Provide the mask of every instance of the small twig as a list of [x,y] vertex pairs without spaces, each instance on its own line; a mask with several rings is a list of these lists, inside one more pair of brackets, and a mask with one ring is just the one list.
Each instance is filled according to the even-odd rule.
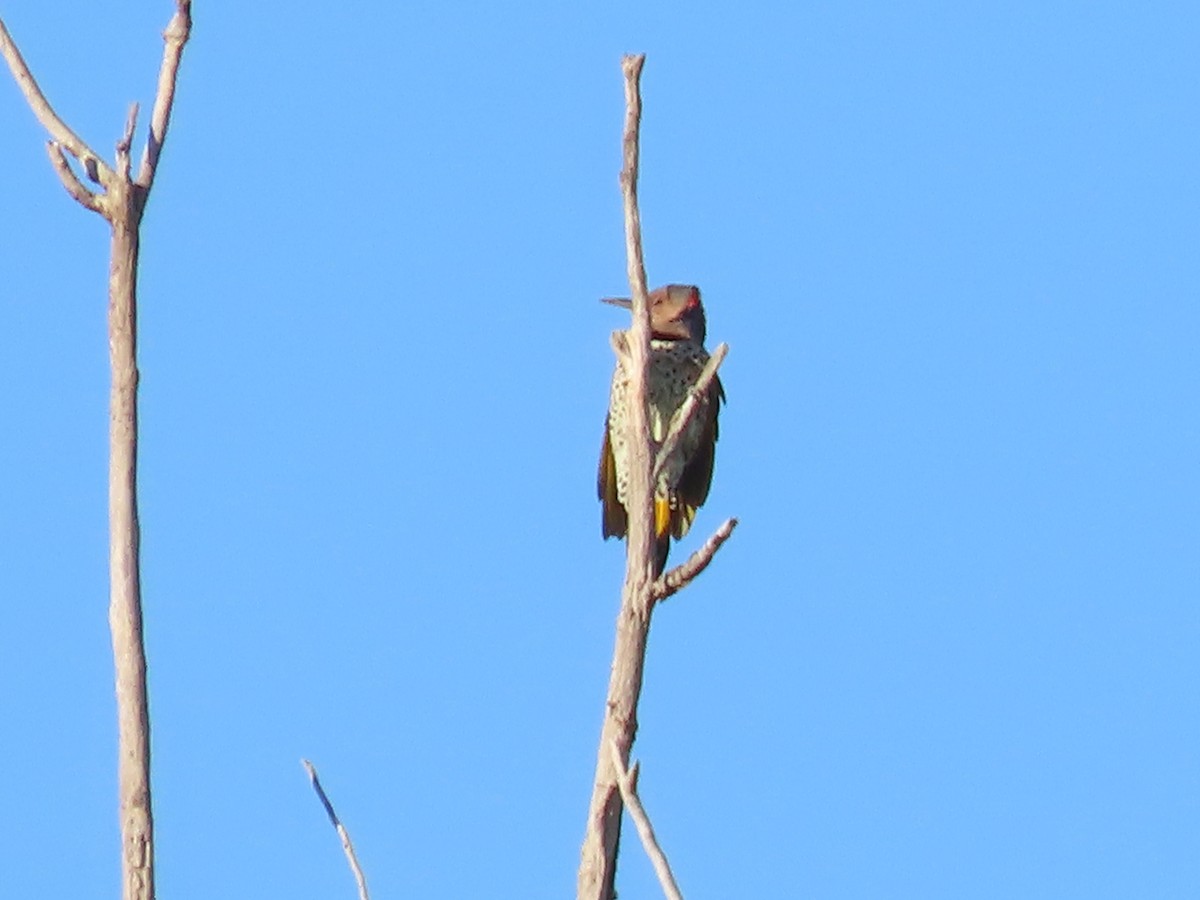
[[130,105],[122,135],[116,145],[115,152],[116,170],[119,177],[123,183],[130,181],[131,163],[131,149],[140,106],[135,102]]
[[[0,21],[0,53],[6,61],[19,87],[35,116],[55,141],[80,161],[91,177],[107,187],[113,173],[97,155],[57,114],[41,90],[1,18]],[[71,187],[67,185],[67,189],[74,196]]]
[[618,359],[627,361],[630,356],[630,352],[627,334],[625,331],[613,331],[610,335],[610,345]]
[[101,211],[101,198],[96,194],[84,186],[70,166],[63,149],[62,145],[54,141],[50,141],[46,144],[51,163],[68,193],[82,205],[89,209],[97,212]]
[[150,131],[140,164],[137,179],[138,185],[147,193],[153,184],[159,156],[170,122],[178,70],[184,46],[189,38],[192,24],[191,13],[191,0],[177,0],[175,13],[164,32],[165,46],[154,106],[151,114]]
[[303,758],[302,763],[308,774],[313,787],[323,805],[331,823],[337,832],[349,864],[357,883],[360,900],[369,900],[365,877],[359,864],[350,838],[335,811],[320,782],[314,766],[309,760]]
[[651,823],[636,791],[637,767],[636,763],[632,772],[626,770],[617,743],[613,740],[609,745],[612,764],[616,772],[618,785],[624,804],[636,826],[644,848],[652,863],[666,897],[670,900],[683,900],[682,895],[674,879],[668,860],[658,843]]
[[688,560],[658,578],[651,587],[651,595],[654,602],[665,600],[685,587],[709,565],[718,549],[731,535],[738,523],[737,518],[729,518],[710,537],[703,546],[692,554]]
[[706,399],[710,387],[729,349],[727,344],[721,343],[715,350],[703,368],[695,383],[691,388],[687,397],[673,415],[669,425],[667,435],[658,451],[651,479],[651,485],[657,483],[671,455],[675,453],[682,439],[685,430],[698,412],[702,401]]

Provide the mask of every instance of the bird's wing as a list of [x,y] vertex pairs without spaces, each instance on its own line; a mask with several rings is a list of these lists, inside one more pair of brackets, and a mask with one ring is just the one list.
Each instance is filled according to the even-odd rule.
[[625,536],[627,529],[627,516],[626,511],[619,501],[617,491],[617,479],[615,458],[611,447],[608,418],[606,417],[603,440],[598,468],[597,486],[599,499],[602,503],[602,532],[604,538]]
[[719,432],[719,408],[725,397],[723,387],[718,377],[714,379],[708,391],[704,407],[697,413],[704,425],[698,449],[681,474],[677,490],[680,507],[672,524],[672,530],[677,538],[685,535],[698,509],[707,499],[711,483],[715,459],[715,445]]

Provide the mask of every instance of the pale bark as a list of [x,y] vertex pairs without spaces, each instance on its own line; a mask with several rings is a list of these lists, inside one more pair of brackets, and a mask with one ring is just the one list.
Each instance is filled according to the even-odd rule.
[[[637,730],[637,707],[640,696],[652,610],[656,601],[682,588],[702,570],[736,523],[732,519],[723,526],[725,537],[710,539],[706,557],[693,567],[692,560],[672,572],[674,580],[655,579],[652,473],[660,466],[660,451],[650,433],[646,399],[647,372],[650,355],[650,321],[637,194],[641,108],[640,77],[645,56],[625,56],[621,62],[625,82],[626,112],[623,139],[623,167],[619,178],[623,195],[628,274],[632,301],[632,324],[628,333],[613,341],[614,350],[623,356],[629,379],[628,436],[627,553],[625,578],[617,621],[614,653],[577,885],[578,900],[613,900],[622,810],[618,765],[626,767]],[[675,441],[699,405],[690,397],[670,424]],[[703,374],[710,384],[725,351],[721,348]]]
[[[45,97],[1,20],[0,51],[35,115],[52,136],[48,148],[51,163],[69,194],[85,207],[102,214],[111,226],[108,323],[111,367],[109,501],[110,527],[110,627],[113,647],[118,723],[118,790],[122,851],[122,897],[126,900],[152,900],[155,893],[153,825],[150,772],[150,725],[140,586],[140,536],[137,507],[138,372],[137,365],[137,282],[141,219],[168,126],[181,56],[191,30],[190,0],[176,0],[176,10],[164,35],[166,44],[148,143],[136,181],[131,178],[131,150],[138,106],[132,105],[111,168],[61,120]],[[90,180],[105,189],[98,194],[85,187],[70,165],[66,153],[76,158]]]
[[640,800],[636,787],[638,767],[636,763],[628,771],[621,760],[616,745],[610,745],[613,766],[616,770],[618,784],[624,804],[635,824],[645,850],[654,868],[667,900],[683,900],[681,892],[676,882],[668,860],[658,841],[648,814]]
[[624,57],[622,65],[625,80],[626,112],[623,145],[623,167],[620,178],[623,193],[628,269],[632,301],[632,324],[626,345],[629,355],[629,457],[627,563],[604,721],[599,746],[593,794],[589,810],[578,881],[578,900],[609,900],[613,897],[622,804],[609,746],[614,744],[623,763],[627,761],[637,729],[636,711],[641,689],[650,618],[649,587],[654,577],[650,434],[646,403],[646,380],[650,335],[646,280],[642,255],[637,189],[641,105],[639,80],[645,55]]
[[728,518],[708,539],[702,547],[693,553],[684,563],[665,573],[656,580],[651,589],[654,603],[663,600],[683,589],[708,566],[717,551],[732,534],[738,523],[737,518]]

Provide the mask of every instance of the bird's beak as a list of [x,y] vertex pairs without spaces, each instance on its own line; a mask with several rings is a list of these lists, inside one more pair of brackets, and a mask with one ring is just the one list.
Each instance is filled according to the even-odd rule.
[[619,298],[611,297],[609,298],[602,298],[601,302],[627,309],[632,309],[632,303],[629,298]]

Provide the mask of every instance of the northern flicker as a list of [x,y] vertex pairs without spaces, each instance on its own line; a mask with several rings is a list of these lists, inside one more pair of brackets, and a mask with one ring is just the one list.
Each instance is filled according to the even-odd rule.
[[[650,431],[656,443],[664,439],[672,417],[692,388],[709,357],[705,347],[706,320],[698,286],[670,284],[650,292],[651,347],[647,389]],[[654,522],[656,545],[656,575],[664,569],[671,537],[678,539],[687,534],[698,508],[707,500],[713,471],[719,407],[725,396],[719,378],[714,380],[671,460],[667,463],[654,487]],[[626,537],[627,525],[628,462],[626,424],[629,399],[629,376],[620,357],[613,378],[598,475],[598,494],[602,504],[602,531],[604,537]],[[629,309],[632,302],[626,298],[609,298],[604,301]]]

